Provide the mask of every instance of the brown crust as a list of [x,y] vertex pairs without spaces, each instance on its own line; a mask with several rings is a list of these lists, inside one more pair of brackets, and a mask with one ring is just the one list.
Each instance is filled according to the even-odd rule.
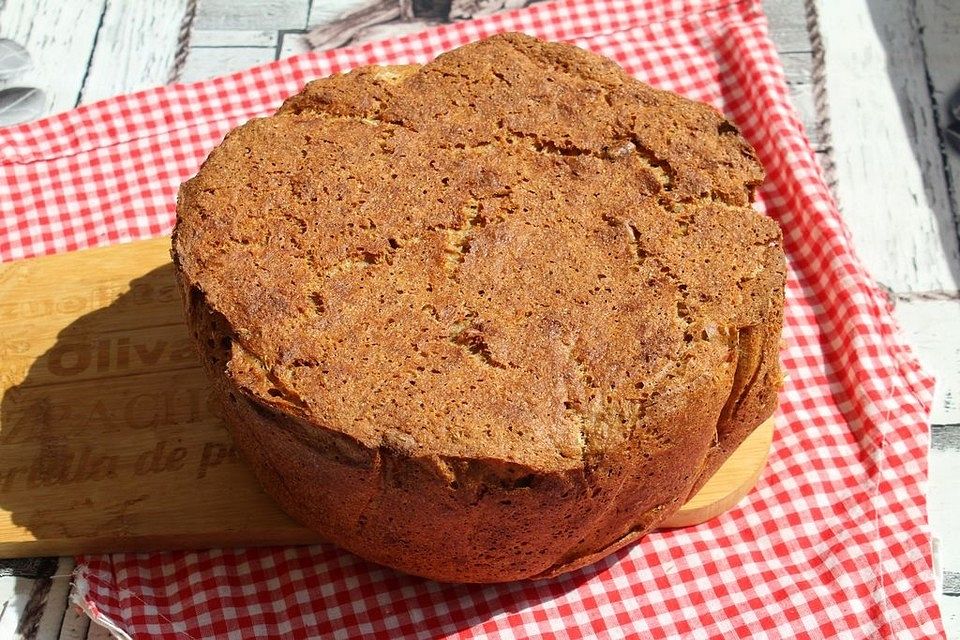
[[751,147],[715,110],[631,80],[613,63],[581,50],[510,33],[464,47],[421,67],[371,67],[311,83],[270,118],[253,121],[233,131],[181,191],[173,253],[190,323],[233,434],[266,490],[292,515],[352,552],[402,570],[444,581],[488,582],[552,575],[584,565],[639,537],[674,511],[775,408],[785,269],[779,227],[749,207],[762,174]]

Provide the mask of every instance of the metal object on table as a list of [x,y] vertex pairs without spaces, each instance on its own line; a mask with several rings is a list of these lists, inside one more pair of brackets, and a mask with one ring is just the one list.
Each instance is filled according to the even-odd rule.
[[[35,119],[44,112],[45,96],[41,90],[30,87],[9,87],[0,90],[0,126],[7,126]],[[7,80],[17,77],[32,67],[32,61],[28,51],[21,45],[9,39],[0,39],[0,80]]]
[[30,87],[11,87],[0,90],[0,126],[7,126],[29,121],[38,118],[44,112],[45,96],[41,90]]
[[0,38],[0,80],[8,80],[20,75],[30,69],[32,65],[32,60],[27,50],[21,45],[9,39],[4,38]]

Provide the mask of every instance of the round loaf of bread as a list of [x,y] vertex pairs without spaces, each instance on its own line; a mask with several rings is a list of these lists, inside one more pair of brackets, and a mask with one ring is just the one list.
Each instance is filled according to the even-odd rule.
[[510,34],[464,46],[422,66],[369,67],[312,82],[270,117],[254,120],[232,131],[181,190],[172,249],[189,322],[235,441],[267,491],[290,515],[340,546],[378,563],[441,581],[488,582],[550,576],[590,563],[645,534],[678,508],[776,406],[785,268],[779,226],[750,206],[763,175],[753,150],[733,125],[711,107],[641,84],[608,60],[571,46]]

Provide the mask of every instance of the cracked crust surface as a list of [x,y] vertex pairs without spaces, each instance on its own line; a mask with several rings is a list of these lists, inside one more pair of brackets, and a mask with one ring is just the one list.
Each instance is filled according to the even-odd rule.
[[485,582],[550,575],[582,565],[645,533],[678,507],[775,407],[785,267],[779,227],[749,207],[763,172],[741,134],[714,109],[631,80],[612,62],[578,49],[513,34],[494,37],[445,54],[425,66],[371,67],[312,82],[271,117],[252,121],[230,133],[181,191],[173,251],[190,321],[235,438],[266,489],[294,516],[344,547],[375,561],[439,580]]

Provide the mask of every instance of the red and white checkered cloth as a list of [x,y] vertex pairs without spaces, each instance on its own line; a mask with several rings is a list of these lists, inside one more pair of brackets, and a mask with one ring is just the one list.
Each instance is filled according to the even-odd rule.
[[565,0],[353,48],[304,54],[214,80],[158,88],[97,103],[41,121],[0,130],[0,261],[162,235],[172,229],[176,190],[227,131],[251,117],[267,114],[308,80],[364,64],[423,62],[446,50],[496,32],[514,30],[573,43],[612,58],[645,82],[714,104],[734,120],[757,149],[768,174],[759,205],[783,226],[789,263],[783,360],[790,377],[783,394],[773,452],[758,486],[741,505],[712,522],[687,529],[658,532],[594,565],[551,581],[483,586],[449,586],[398,574],[328,546],[93,556],[81,557],[77,578],[87,609],[96,618],[141,638],[359,637],[645,637],[912,638],[944,635],[934,596],[925,490],[932,381],[919,367],[899,338],[884,298],[853,255],[850,241],[787,96],[781,66],[770,42],[758,0]]

